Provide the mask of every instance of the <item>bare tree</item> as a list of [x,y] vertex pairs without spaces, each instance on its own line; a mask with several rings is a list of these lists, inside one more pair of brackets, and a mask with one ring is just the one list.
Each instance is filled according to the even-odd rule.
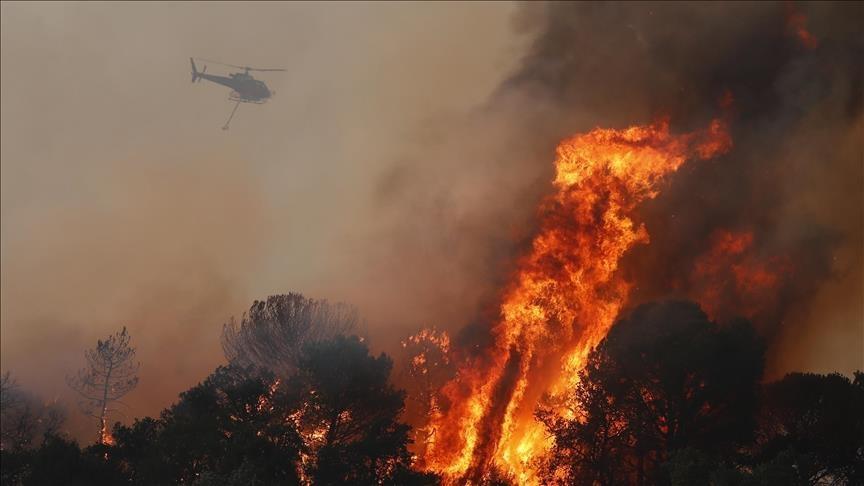
[[308,344],[347,334],[356,329],[359,318],[355,308],[343,303],[332,304],[325,300],[309,299],[297,293],[270,296],[264,301],[255,301],[238,324],[233,318],[223,327],[222,344],[225,355],[229,362],[245,367],[250,365],[269,369],[279,376],[287,377],[295,370],[302,350]]
[[99,340],[95,348],[85,351],[87,366],[78,371],[77,375],[66,378],[70,387],[83,396],[82,408],[85,413],[99,420],[99,430],[98,443],[109,444],[112,440],[108,427],[108,415],[115,410],[110,407],[137,386],[138,380],[137,372],[141,364],[134,361],[135,349],[130,346],[130,336],[124,326],[121,331],[110,336],[105,340]]

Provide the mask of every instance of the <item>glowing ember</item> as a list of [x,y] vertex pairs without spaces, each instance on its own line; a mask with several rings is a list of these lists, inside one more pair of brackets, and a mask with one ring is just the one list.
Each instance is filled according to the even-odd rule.
[[104,420],[100,432],[100,442],[102,445],[113,446],[117,443],[116,442],[113,436],[108,428],[106,422],[105,424]]
[[550,404],[560,403],[559,413],[567,414],[562,392],[573,385],[590,349],[598,343],[605,335],[628,296],[630,285],[616,272],[620,259],[633,245],[649,242],[646,228],[635,220],[635,211],[641,202],[656,196],[664,176],[678,169],[688,157],[709,158],[728,150],[732,145],[723,121],[716,120],[703,132],[678,135],[670,134],[667,119],[654,124],[623,129],[599,129],[564,140],[557,148],[555,194],[545,200],[540,209],[540,227],[531,251],[522,258],[508,288],[503,292],[499,319],[492,329],[493,343],[484,355],[460,364],[456,377],[441,389],[449,405],[430,425],[436,430],[435,440],[428,444],[423,463],[427,469],[443,474],[449,483],[478,483],[495,468],[513,477],[521,484],[536,483],[537,460],[548,450],[551,441],[533,415],[544,394],[548,394]]

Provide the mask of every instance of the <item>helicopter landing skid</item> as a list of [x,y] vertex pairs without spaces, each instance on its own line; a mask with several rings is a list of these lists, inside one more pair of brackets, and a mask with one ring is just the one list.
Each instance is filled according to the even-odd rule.
[[242,98],[239,94],[235,92],[231,92],[228,97],[229,101],[240,103],[245,103],[262,104],[267,101],[264,99]]

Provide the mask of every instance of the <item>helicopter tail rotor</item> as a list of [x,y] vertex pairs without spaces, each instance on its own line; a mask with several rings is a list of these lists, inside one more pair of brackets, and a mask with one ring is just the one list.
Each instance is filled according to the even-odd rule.
[[191,79],[192,83],[200,82],[202,75],[206,73],[207,68],[206,64],[201,71],[198,71],[194,62],[193,58],[190,58],[190,60],[192,71],[192,77]]

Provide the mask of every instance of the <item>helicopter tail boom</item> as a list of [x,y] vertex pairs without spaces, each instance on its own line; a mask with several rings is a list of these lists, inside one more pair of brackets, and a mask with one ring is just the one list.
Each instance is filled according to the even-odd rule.
[[[190,57],[190,61],[192,70],[192,76],[191,80],[193,83],[199,80],[200,80],[201,76],[200,75],[204,72],[199,72],[197,69],[195,64],[193,58]],[[205,67],[205,72],[206,70],[206,65]]]

